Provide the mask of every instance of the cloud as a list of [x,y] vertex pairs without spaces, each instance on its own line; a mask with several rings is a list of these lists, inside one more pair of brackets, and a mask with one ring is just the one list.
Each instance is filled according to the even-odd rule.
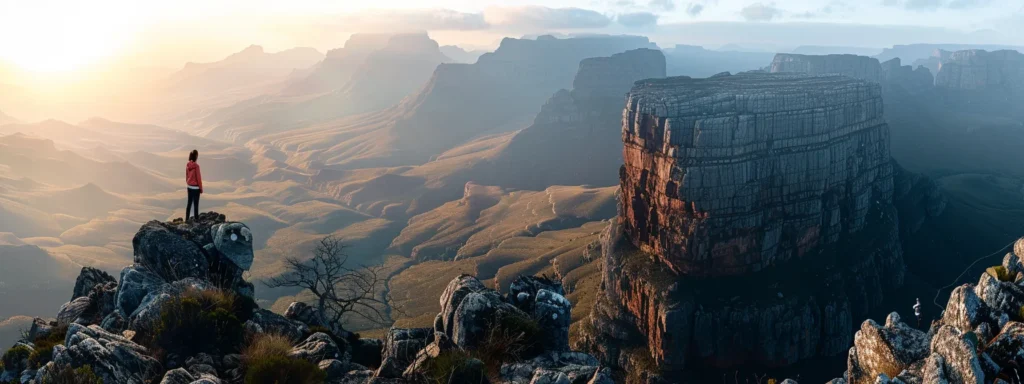
[[691,3],[687,6],[686,13],[689,15],[695,17],[700,15],[703,11],[705,7],[703,4],[695,3]]
[[747,21],[770,21],[777,17],[782,15],[782,10],[774,6],[774,3],[767,5],[760,3],[755,3],[742,9],[740,13]]
[[332,24],[337,24],[351,31],[369,32],[382,30],[393,31],[397,28],[405,31],[442,30],[461,31],[487,29],[489,26],[482,13],[464,13],[446,9],[395,10],[373,10],[343,15],[337,20],[332,20]]
[[526,29],[575,29],[602,28],[611,24],[611,18],[593,10],[574,8],[551,8],[540,6],[521,6],[517,7],[490,7],[485,10],[483,15],[486,22],[493,26],[508,27]]
[[648,6],[655,9],[664,11],[669,12],[675,10],[675,5],[674,0],[649,0]]
[[617,16],[617,22],[620,24],[629,28],[638,28],[656,25],[659,17],[653,13],[647,12],[640,12],[636,13],[631,13],[621,14]]

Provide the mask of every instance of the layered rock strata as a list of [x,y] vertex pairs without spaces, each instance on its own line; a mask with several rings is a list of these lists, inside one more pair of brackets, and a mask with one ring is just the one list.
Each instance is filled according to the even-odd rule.
[[1024,54],[1016,51],[1006,50],[989,52],[982,50],[965,50],[954,52],[942,61],[935,79],[935,85],[942,88],[966,90],[979,90],[993,88],[1002,88],[1024,92]]
[[893,204],[893,171],[879,85],[847,77],[752,73],[703,79],[675,78],[638,82],[629,95],[623,117],[624,165],[621,169],[620,213],[602,237],[605,263],[601,294],[576,346],[589,348],[606,363],[633,370],[649,361],[670,378],[692,367],[785,366],[810,357],[841,355],[853,340],[853,321],[883,300],[885,290],[902,285],[904,271],[897,210]]
[[878,59],[850,54],[816,55],[785,54],[781,53],[776,55],[772,62],[770,71],[774,73],[785,72],[810,74],[814,75],[837,74],[874,82],[881,82],[883,75]]
[[573,85],[573,90],[558,90],[544,105],[531,126],[517,133],[494,160],[479,170],[479,179],[487,184],[534,190],[542,190],[553,185],[580,185],[609,186],[617,183],[614,171],[622,162],[619,154],[621,114],[618,109],[621,105],[623,97],[637,80],[665,77],[665,57],[660,51],[649,49],[637,49],[607,57],[589,58],[581,61]]

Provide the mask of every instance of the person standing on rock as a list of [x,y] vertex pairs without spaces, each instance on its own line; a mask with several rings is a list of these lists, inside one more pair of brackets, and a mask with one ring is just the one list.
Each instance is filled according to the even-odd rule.
[[187,200],[187,204],[185,214],[185,222],[189,221],[189,210],[193,211],[193,217],[198,218],[199,212],[199,204],[200,196],[203,192],[202,180],[201,176],[200,167],[197,162],[198,156],[198,150],[192,150],[189,155],[189,160],[186,166]]

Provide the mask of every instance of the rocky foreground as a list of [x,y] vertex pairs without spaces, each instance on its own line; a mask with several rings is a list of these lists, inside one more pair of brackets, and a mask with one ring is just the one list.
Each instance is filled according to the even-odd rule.
[[215,213],[204,213],[195,222],[147,222],[133,238],[134,264],[125,268],[118,279],[94,268],[82,268],[70,301],[59,310],[55,320],[36,319],[24,338],[3,355],[0,383],[202,383],[471,383],[611,383],[611,372],[590,355],[568,350],[571,306],[560,283],[543,278],[521,277],[514,281],[505,297],[471,276],[460,276],[451,282],[440,299],[440,309],[433,328],[391,329],[384,340],[364,339],[336,324],[322,324],[317,308],[294,302],[283,316],[258,307],[253,300],[254,286],[242,277],[253,261],[252,235],[248,227]]
[[940,320],[933,322],[926,333],[905,323],[897,313],[890,314],[883,325],[871,320],[864,321],[855,335],[853,347],[849,349],[848,368],[843,377],[832,380],[830,384],[895,383],[1020,383],[1024,363],[1024,260],[1024,239],[1019,239],[1012,251],[1005,256],[1001,265],[990,268],[980,278],[977,284],[964,284],[953,291]]

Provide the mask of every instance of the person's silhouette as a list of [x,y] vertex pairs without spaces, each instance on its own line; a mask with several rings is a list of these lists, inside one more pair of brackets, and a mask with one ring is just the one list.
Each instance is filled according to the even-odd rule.
[[199,164],[197,163],[198,155],[198,150],[192,150],[189,155],[189,160],[186,166],[187,200],[185,215],[185,220],[189,222],[189,214],[191,209],[193,212],[193,217],[198,218],[199,212],[199,204],[200,196],[203,192],[202,179]]

